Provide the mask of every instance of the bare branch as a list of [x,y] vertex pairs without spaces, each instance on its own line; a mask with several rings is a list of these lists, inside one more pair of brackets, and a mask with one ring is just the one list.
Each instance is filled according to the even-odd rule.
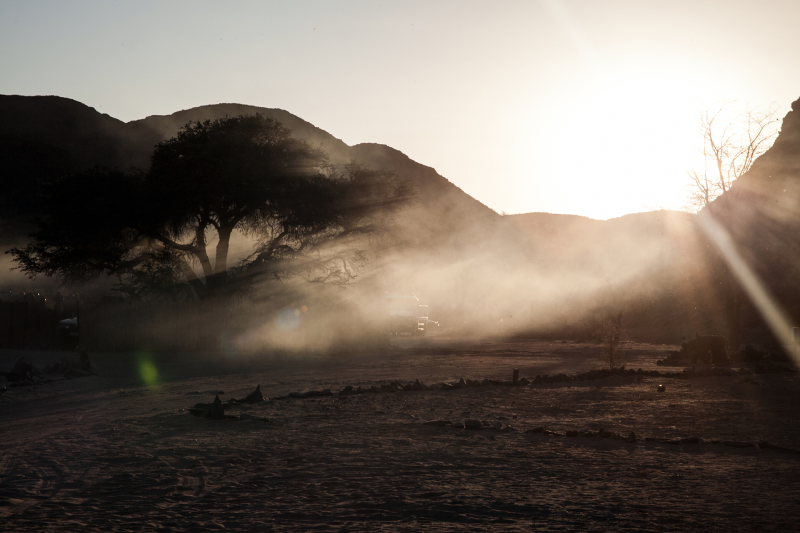
[[771,106],[766,111],[746,110],[741,121],[727,120],[732,102],[725,102],[716,107],[713,111],[707,108],[700,113],[698,120],[699,132],[703,140],[702,156],[706,169],[709,163],[714,167],[714,178],[710,181],[706,171],[693,170],[688,172],[691,188],[689,204],[695,209],[707,206],[719,197],[730,191],[734,182],[748,172],[755,160],[769,148],[777,135],[776,106]]

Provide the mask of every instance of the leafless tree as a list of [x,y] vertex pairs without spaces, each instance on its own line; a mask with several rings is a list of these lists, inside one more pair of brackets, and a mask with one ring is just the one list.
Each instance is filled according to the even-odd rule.
[[[701,112],[698,121],[698,129],[703,139],[703,170],[689,171],[690,183],[686,209],[694,213],[707,208],[717,221],[724,225],[731,199],[737,193],[732,188],[736,180],[748,171],[756,159],[770,148],[778,133],[777,106],[773,104],[766,110],[747,109],[735,119],[730,119],[732,103],[723,103],[712,109],[707,108]],[[709,259],[710,274],[716,285],[720,287],[724,303],[725,319],[729,346],[732,351],[737,351],[740,343],[740,331],[741,313],[746,296],[729,267],[718,254],[713,254]]]
[[730,190],[734,182],[748,171],[755,160],[771,146],[777,136],[779,123],[775,116],[779,108],[774,104],[765,110],[747,109],[734,119],[729,119],[731,102],[720,104],[713,108],[705,108],[700,114],[698,120],[698,130],[703,140],[703,170],[696,169],[688,172],[690,180],[686,209],[693,212],[699,211]]

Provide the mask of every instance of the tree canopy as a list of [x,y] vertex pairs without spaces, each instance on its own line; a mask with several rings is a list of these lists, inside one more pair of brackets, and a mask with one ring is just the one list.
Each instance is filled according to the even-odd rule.
[[[125,290],[138,293],[152,291],[177,295],[190,286],[193,297],[226,294],[264,278],[277,279],[300,275],[313,282],[348,283],[368,258],[368,236],[382,235],[387,230],[392,212],[410,199],[409,186],[389,171],[375,170],[353,161],[341,167],[331,164],[325,152],[291,136],[291,132],[273,119],[257,115],[188,123],[175,137],[156,145],[148,172],[125,172],[98,167],[54,182],[46,188],[45,215],[27,247],[10,250],[20,269],[32,277],[37,275],[58,276],[68,281],[82,281],[105,274],[118,276]],[[231,240],[235,233],[247,238],[251,249],[233,265],[229,265]]]

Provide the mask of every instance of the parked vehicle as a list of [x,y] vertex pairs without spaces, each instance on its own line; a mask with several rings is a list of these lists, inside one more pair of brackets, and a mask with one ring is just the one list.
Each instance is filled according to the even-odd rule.
[[418,336],[425,335],[427,331],[428,319],[428,306],[419,303],[417,296],[413,294],[408,294],[386,293],[385,298],[388,308],[389,330],[391,335],[407,334]]
[[57,335],[60,346],[64,349],[75,349],[78,345],[79,338],[78,321],[77,317],[66,319],[60,321],[58,327]]

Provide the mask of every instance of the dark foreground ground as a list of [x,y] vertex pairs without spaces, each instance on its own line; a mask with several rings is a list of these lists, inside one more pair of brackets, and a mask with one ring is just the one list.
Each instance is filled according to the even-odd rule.
[[[686,379],[631,376],[520,387],[489,386],[445,391],[416,391],[345,396],[334,394],[348,385],[367,387],[394,380],[432,383],[464,379],[510,379],[514,367],[525,377],[563,372],[574,374],[599,367],[597,346],[571,343],[471,341],[438,337],[422,340],[400,339],[392,352],[333,357],[214,354],[89,354],[98,375],[10,389],[0,399],[0,531],[354,531],[395,530],[544,531],[797,531],[800,523],[800,453],[800,385],[797,374],[737,375]],[[258,383],[269,398],[310,390],[332,389],[333,396],[279,399],[226,411],[240,418],[216,421],[192,416],[186,409],[202,401],[245,397]],[[671,346],[628,345],[627,367],[666,371],[682,370],[655,366]],[[637,442],[597,437],[566,437],[566,431],[602,430],[627,436],[633,430]],[[439,419],[461,424],[466,418],[485,421],[488,429],[474,430],[424,424]],[[26,352],[25,356],[40,368],[64,354]],[[9,369],[22,352],[0,352],[0,369]],[[537,426],[558,434],[527,433]]]

